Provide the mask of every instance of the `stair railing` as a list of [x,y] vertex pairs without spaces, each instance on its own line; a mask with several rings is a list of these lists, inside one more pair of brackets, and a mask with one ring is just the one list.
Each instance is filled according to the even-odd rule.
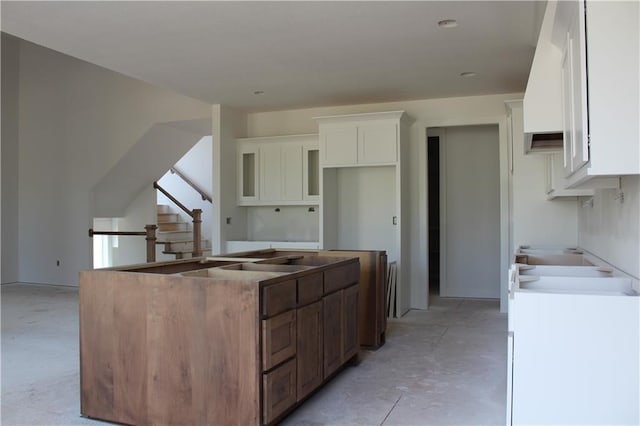
[[199,193],[203,201],[208,201],[212,204],[212,197],[210,196],[194,182],[187,176],[175,167],[170,168],[170,172],[177,175],[196,191]]
[[153,224],[146,224],[144,232],[130,231],[94,231],[91,227],[88,232],[90,239],[95,235],[106,235],[129,236],[146,236],[146,251],[147,263],[155,262],[156,256],[156,235],[157,225]]
[[202,236],[201,226],[202,222],[202,209],[196,209],[190,210],[180,202],[165,189],[156,182],[153,183],[153,187],[161,192],[188,215],[192,218],[193,228],[193,248],[192,257],[198,257],[202,256],[201,240]]

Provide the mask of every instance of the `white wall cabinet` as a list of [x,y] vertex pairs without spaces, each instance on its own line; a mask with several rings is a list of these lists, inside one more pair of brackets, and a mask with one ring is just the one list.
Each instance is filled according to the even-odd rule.
[[640,129],[637,124],[640,108],[640,3],[636,2],[558,1],[552,40],[563,52],[561,68],[562,87],[563,125],[565,160],[565,171],[568,187],[587,185],[597,187],[617,186],[617,179],[601,179],[619,175],[640,174]]
[[397,262],[397,281],[399,290],[396,299],[399,307],[402,291],[408,291],[408,269],[402,261],[403,254],[408,256],[408,236],[409,213],[408,198],[401,189],[407,185],[409,127],[412,121],[403,111],[356,114],[315,118],[319,124],[321,179],[320,179],[322,198],[320,205],[320,245],[325,249],[347,249],[386,250],[389,261]]
[[546,154],[545,164],[546,166],[546,193],[548,199],[553,199],[561,197],[591,196],[595,193],[593,189],[567,189],[567,183],[564,170],[564,164],[562,151],[552,154]]
[[319,155],[317,135],[295,135],[291,136],[247,138],[237,139],[238,164],[238,205],[244,206],[259,205],[278,205],[317,204],[319,200]]
[[322,158],[322,166],[327,167],[345,167],[396,164],[399,158],[398,142],[399,132],[397,118],[385,112],[386,116],[378,114],[360,114],[343,116],[321,117],[317,118],[321,126],[320,135]]

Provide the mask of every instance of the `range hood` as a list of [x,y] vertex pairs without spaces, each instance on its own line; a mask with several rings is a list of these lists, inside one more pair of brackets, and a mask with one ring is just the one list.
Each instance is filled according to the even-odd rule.
[[561,68],[562,52],[552,41],[553,26],[556,16],[556,1],[549,1],[546,8],[523,101],[523,122],[525,153],[534,152],[556,152],[562,149],[563,140],[562,125],[562,101]]

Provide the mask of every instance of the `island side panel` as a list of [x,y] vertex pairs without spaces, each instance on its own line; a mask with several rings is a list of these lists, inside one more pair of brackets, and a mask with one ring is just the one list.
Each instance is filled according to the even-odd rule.
[[258,284],[254,282],[227,282],[201,278],[102,271],[86,271],[81,274],[81,297],[80,301],[82,412],[86,416],[123,423],[136,424],[214,424],[224,423],[258,424],[260,419],[258,299]]

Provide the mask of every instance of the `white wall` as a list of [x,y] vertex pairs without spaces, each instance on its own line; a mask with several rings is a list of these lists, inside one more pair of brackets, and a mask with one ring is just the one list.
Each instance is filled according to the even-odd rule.
[[640,176],[626,176],[621,178],[621,190],[624,195],[624,203],[616,199],[619,194],[619,189],[596,190],[593,200],[593,204],[584,202],[589,198],[581,197],[579,205],[578,218],[579,233],[578,240],[579,246],[634,277],[640,280]]
[[59,284],[77,284],[78,271],[92,267],[91,242],[86,233],[92,225],[92,189],[150,128],[155,124],[211,117],[211,105],[145,83],[27,42],[20,41],[20,79],[11,83],[19,86],[18,126],[19,130],[18,213],[20,220],[3,226],[18,228],[18,277],[19,281]]
[[512,148],[513,160],[513,172],[511,178],[512,228],[512,251],[520,245],[554,245],[568,247],[576,246],[578,242],[577,208],[578,204],[575,198],[559,198],[552,200],[547,200],[546,189],[545,154],[524,154],[523,115],[522,102],[512,102],[511,107],[511,124],[513,131]]
[[[433,127],[475,124],[487,124],[504,123],[506,119],[505,100],[522,98],[521,94],[497,95],[409,101],[373,104],[338,106],[248,114],[247,120],[248,137],[311,133],[317,132],[317,124],[312,117],[341,114],[403,110],[416,120],[411,127],[409,145],[409,187],[403,189],[409,197],[410,214],[409,233],[412,237],[410,243],[410,278],[402,283],[401,308],[426,308],[427,304],[428,263],[427,246],[426,147],[426,128]],[[504,274],[506,278],[506,268]]]
[[[119,231],[144,231],[145,225],[156,223],[156,195],[153,187],[148,187],[140,193],[128,207],[124,216],[116,219],[117,227]],[[137,236],[118,236],[119,243],[117,247],[112,249],[112,266],[146,263],[146,242],[145,237]]]
[[18,173],[19,169],[18,154],[18,115],[19,87],[17,83],[19,74],[19,55],[18,40],[2,32],[1,37],[1,62],[2,66],[1,101],[2,124],[1,129],[1,192],[2,196],[1,213],[1,242],[1,283],[9,283],[18,281],[18,219]]
[[261,241],[294,241],[319,242],[319,229],[318,222],[319,210],[318,206],[313,206],[313,211],[309,211],[309,206],[257,206],[253,207],[246,207],[247,215],[247,239]]
[[[231,108],[220,105],[214,105],[212,112],[213,134],[213,198],[218,207],[214,208],[213,217],[212,254],[224,253],[226,249],[226,241],[247,240],[247,212],[245,208],[237,206],[237,186],[236,138],[246,137],[246,115]],[[227,217],[232,222],[227,224]]]

